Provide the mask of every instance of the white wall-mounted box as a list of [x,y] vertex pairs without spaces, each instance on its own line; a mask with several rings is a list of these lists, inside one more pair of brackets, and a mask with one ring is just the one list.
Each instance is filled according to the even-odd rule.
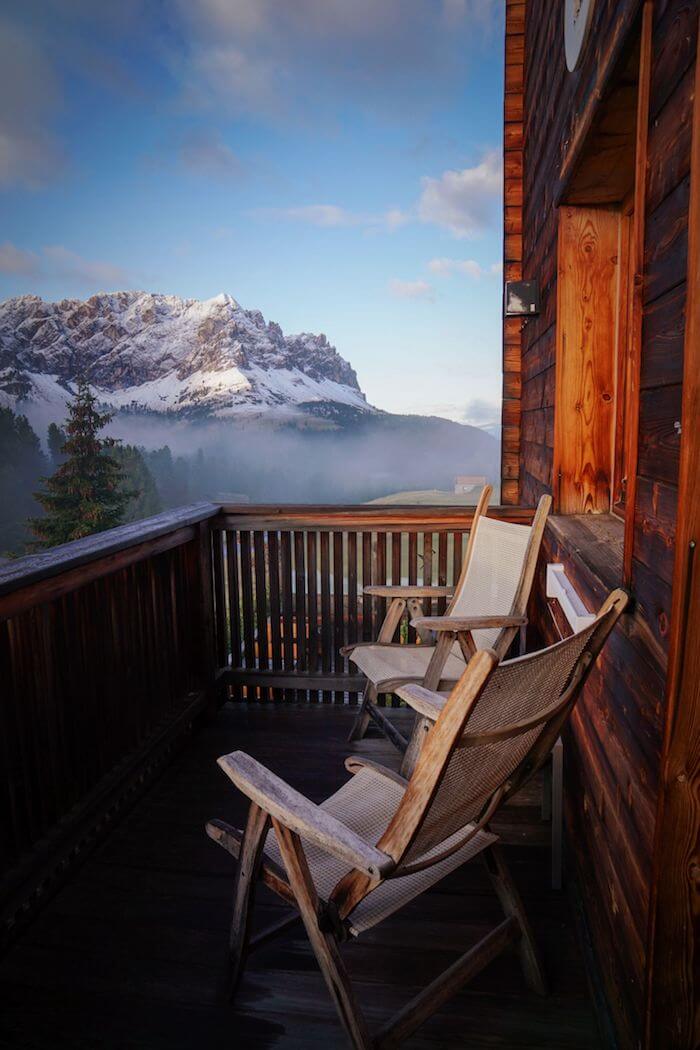
[[571,628],[575,633],[585,628],[595,620],[595,615],[589,613],[571,582],[566,575],[563,564],[558,563],[547,564],[546,573],[546,597],[557,599]]

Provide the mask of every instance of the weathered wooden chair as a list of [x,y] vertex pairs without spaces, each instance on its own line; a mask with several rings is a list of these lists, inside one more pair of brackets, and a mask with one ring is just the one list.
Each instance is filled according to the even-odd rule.
[[[399,694],[425,718],[429,728],[409,780],[362,757],[349,757],[345,766],[354,775],[333,795],[317,806],[248,755],[237,751],[218,759],[220,767],[251,801],[244,834],[219,820],[208,822],[207,833],[238,859],[230,944],[234,992],[248,952],[301,917],[329,990],[353,1047],[396,1047],[458,989],[509,945],[517,945],[526,981],[539,994],[546,991],[542,967],[523,906],[489,823],[499,806],[520,789],[544,761],[567,718],[599,650],[628,601],[625,592],[617,590],[608,597],[594,623],[577,634],[541,652],[498,664],[496,654],[487,648],[475,654],[447,699],[415,684],[402,687]],[[481,854],[506,917],[371,1037],[342,961],[338,945],[383,921],[459,866]],[[250,924],[254,886],[259,878],[298,912],[250,940]]]
[[[476,508],[460,577],[453,587],[413,586],[398,585],[366,587],[364,593],[391,600],[376,642],[351,644],[341,651],[361,669],[367,679],[360,707],[349,737],[350,741],[363,738],[371,718],[400,750],[406,751],[409,743],[377,704],[378,694],[395,692],[400,685],[413,681],[433,690],[453,684],[463,672],[468,661],[478,649],[493,648],[499,660],[504,659],[514,640],[527,623],[526,611],[542,538],[552,499],[547,495],[541,497],[531,526],[524,526],[489,518],[486,512],[492,487],[486,485]],[[391,641],[407,607],[422,642],[414,644],[398,644]],[[445,616],[422,617],[422,600],[427,597],[451,597]],[[433,631],[438,639],[432,642]]]

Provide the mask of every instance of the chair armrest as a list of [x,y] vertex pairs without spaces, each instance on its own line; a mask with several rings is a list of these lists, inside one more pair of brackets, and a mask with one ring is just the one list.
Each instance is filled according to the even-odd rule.
[[220,757],[217,761],[220,767],[246,796],[281,823],[305,839],[312,842],[325,852],[337,857],[374,878],[384,875],[396,867],[393,859],[363,839],[334,816],[311,801],[246,753],[237,751]]
[[345,760],[345,768],[354,775],[365,769],[382,776],[392,781],[400,787],[405,788],[408,784],[408,780],[395,771],[388,768],[370,759],[360,755],[350,755]]
[[454,592],[454,588],[445,586],[415,585],[371,585],[363,588],[363,593],[367,595],[390,598],[440,597],[451,597]]
[[412,621],[413,627],[422,627],[437,631],[447,631],[458,633],[483,629],[524,626],[527,622],[527,616],[498,615],[493,616],[471,617],[441,616],[419,617]]
[[419,714],[433,721],[437,720],[447,701],[448,697],[432,691],[420,685],[414,684],[408,684],[396,690],[397,695],[407,703]]

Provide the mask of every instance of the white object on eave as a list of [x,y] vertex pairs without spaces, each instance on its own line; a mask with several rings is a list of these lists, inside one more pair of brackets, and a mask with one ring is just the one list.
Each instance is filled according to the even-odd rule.
[[546,594],[547,598],[557,599],[563,611],[570,626],[575,633],[590,625],[595,619],[595,615],[588,612],[577,592],[565,573],[563,564],[558,563],[547,564],[546,571]]

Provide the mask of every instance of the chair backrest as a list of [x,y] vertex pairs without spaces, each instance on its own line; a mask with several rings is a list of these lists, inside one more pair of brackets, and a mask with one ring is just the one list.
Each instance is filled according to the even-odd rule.
[[[447,612],[452,616],[521,615],[525,614],[545,525],[551,505],[551,496],[545,495],[540,500],[531,525],[521,525],[490,518],[485,513],[488,500],[483,494],[476,512],[463,567]],[[478,649],[493,648],[502,659],[518,631],[514,628],[473,631],[473,638]]]
[[394,857],[399,875],[407,868],[424,867],[436,863],[451,850],[449,840],[471,822],[482,820],[531,776],[544,761],[572,709],[590,668],[628,600],[626,592],[617,589],[607,599],[594,622],[578,633],[542,651],[498,664],[494,652],[480,651],[471,660],[425,740],[402,801],[378,846]]

